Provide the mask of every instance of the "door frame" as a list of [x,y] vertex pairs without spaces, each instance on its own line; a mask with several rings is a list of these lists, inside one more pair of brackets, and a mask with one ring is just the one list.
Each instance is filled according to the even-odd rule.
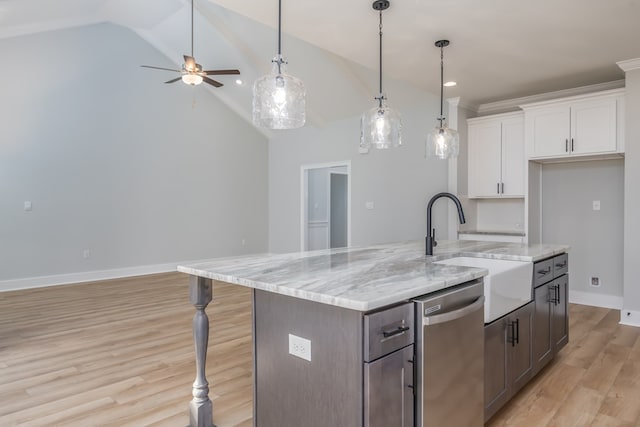
[[[346,167],[346,173],[336,172],[331,171],[328,173],[339,173],[347,175],[347,247],[351,246],[351,160],[312,164],[302,164],[300,170],[300,250],[305,251],[307,241],[308,205],[308,194],[307,190],[308,184],[308,171],[314,169],[322,169],[338,167]],[[329,232],[330,234],[331,221],[329,208]],[[328,203],[331,203],[329,198]],[[330,192],[330,184],[329,189]]]

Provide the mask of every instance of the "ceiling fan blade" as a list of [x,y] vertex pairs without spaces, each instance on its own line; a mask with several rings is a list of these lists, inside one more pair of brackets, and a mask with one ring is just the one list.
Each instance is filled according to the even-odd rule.
[[154,69],[170,71],[177,72],[181,72],[181,70],[170,69],[166,68],[151,66],[145,65],[141,65],[141,67]]
[[226,70],[209,70],[203,71],[204,74],[209,75],[235,75],[240,74],[240,71],[236,69],[228,69]]
[[165,84],[173,83],[178,81],[182,79],[182,77],[178,77],[178,78],[173,79],[165,82]]
[[205,76],[203,76],[203,81],[215,87],[219,87],[223,86],[223,84],[219,82],[209,78]]

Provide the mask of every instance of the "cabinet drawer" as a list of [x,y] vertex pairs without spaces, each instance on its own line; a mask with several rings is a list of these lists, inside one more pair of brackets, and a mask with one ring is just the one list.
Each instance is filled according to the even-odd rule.
[[364,361],[369,362],[414,342],[415,331],[414,326],[414,303],[408,303],[396,307],[370,314],[364,315]]
[[549,281],[553,280],[554,274],[553,269],[554,261],[554,257],[546,260],[538,262],[534,264],[534,287],[538,286]]
[[560,255],[553,258],[553,267],[554,275],[553,273],[554,279],[568,272],[568,254],[564,254]]

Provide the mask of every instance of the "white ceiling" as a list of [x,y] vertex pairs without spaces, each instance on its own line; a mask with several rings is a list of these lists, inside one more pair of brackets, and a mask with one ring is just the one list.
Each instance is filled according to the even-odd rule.
[[[623,74],[616,65],[617,61],[640,57],[640,0],[542,0],[523,2],[508,0],[391,0],[391,6],[384,14],[384,61],[385,81],[395,79],[435,94],[439,94],[439,51],[432,43],[446,37],[452,43],[445,51],[445,79],[458,81],[458,86],[445,89],[445,97],[461,96],[467,103],[478,104],[621,79]],[[315,70],[319,80],[337,78],[330,73],[338,73],[350,86],[344,88],[343,95],[367,96],[367,101],[375,95],[378,54],[378,20],[369,0],[284,0],[283,5],[283,31],[292,36],[283,40],[283,52],[290,62],[292,74],[301,69],[301,79]],[[182,0],[0,0],[0,38],[101,22],[111,22],[131,28],[178,64],[181,55],[189,50],[189,2]],[[198,0],[196,4],[196,56],[206,68],[240,67],[247,82],[265,72],[276,49],[277,0]],[[248,114],[247,93],[238,99],[230,92],[216,92],[241,113]],[[330,109],[341,107],[334,99],[327,99],[315,122],[333,119]],[[391,87],[385,84],[387,92],[392,100]],[[323,69],[329,63],[331,71]],[[313,84],[307,91],[312,95]],[[321,92],[315,102],[320,103]]]

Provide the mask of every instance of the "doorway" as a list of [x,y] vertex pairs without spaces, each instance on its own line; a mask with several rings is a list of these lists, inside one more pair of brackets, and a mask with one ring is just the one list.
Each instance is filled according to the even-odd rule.
[[350,161],[311,165],[304,165],[301,169],[301,189],[302,193],[301,220],[301,250],[315,250],[350,246]]

